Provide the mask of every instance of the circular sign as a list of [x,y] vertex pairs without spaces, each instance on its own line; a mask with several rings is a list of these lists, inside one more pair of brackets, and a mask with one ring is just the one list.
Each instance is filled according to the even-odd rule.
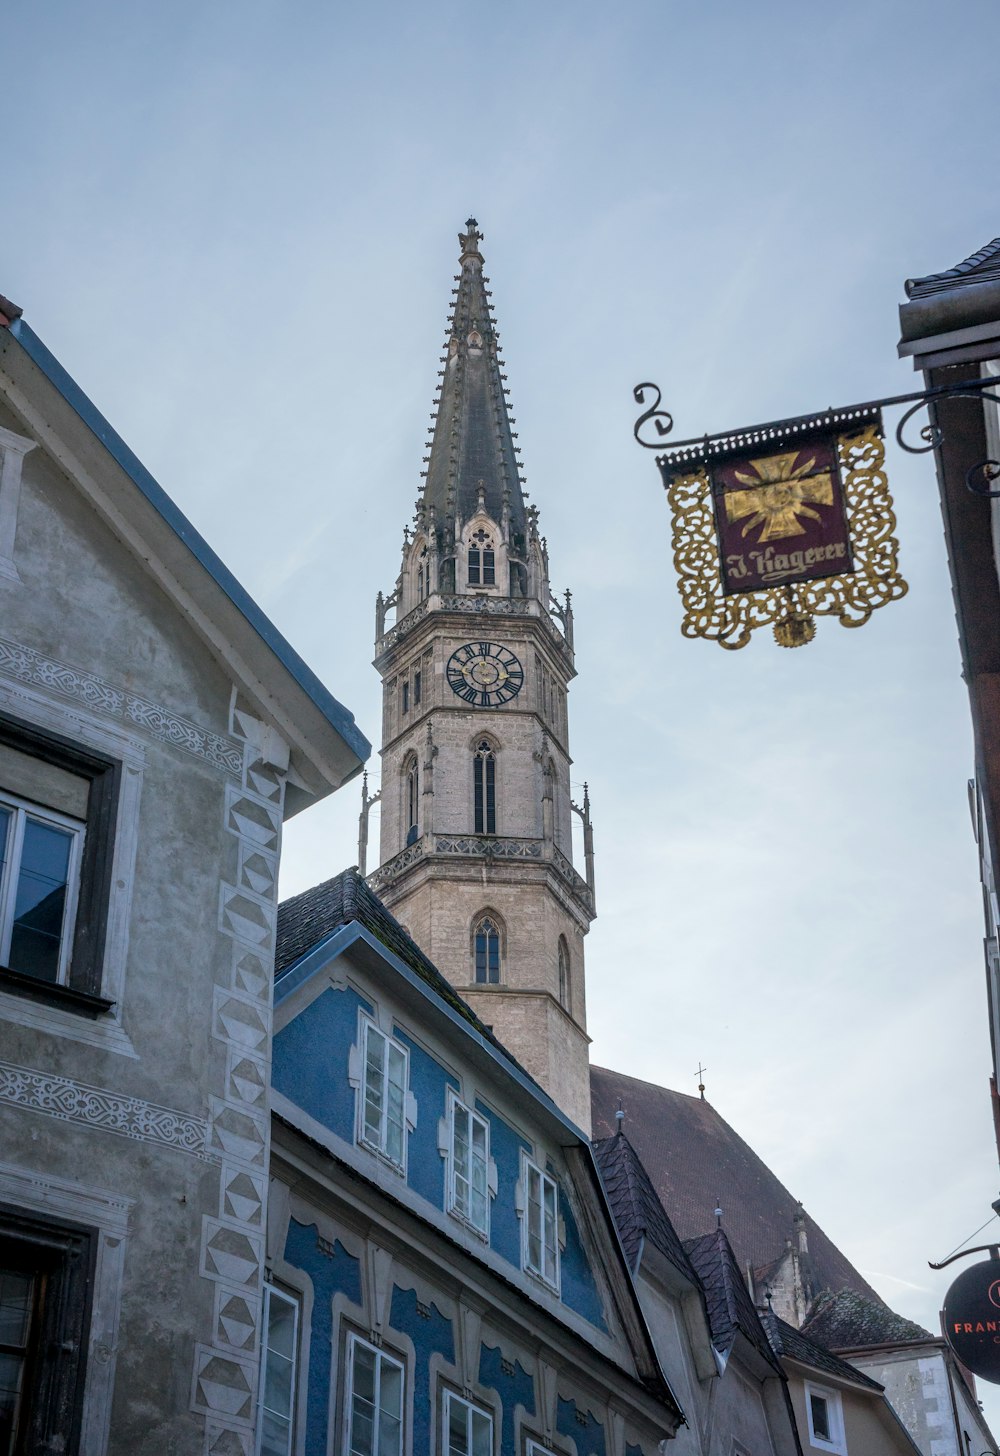
[[945,1337],[960,1361],[974,1374],[989,1382],[1000,1384],[1000,1260],[993,1258],[972,1265],[956,1278],[946,1294],[942,1313]]

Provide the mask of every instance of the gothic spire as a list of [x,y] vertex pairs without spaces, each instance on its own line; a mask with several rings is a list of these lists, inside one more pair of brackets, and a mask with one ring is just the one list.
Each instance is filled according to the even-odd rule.
[[453,528],[456,519],[468,521],[482,500],[489,515],[500,524],[509,511],[508,535],[523,541],[526,515],[515,438],[512,433],[497,338],[480,248],[482,236],[473,217],[460,234],[460,273],[455,277],[454,302],[448,327],[439,398],[436,407],[422,503],[425,518],[432,512],[438,527]]

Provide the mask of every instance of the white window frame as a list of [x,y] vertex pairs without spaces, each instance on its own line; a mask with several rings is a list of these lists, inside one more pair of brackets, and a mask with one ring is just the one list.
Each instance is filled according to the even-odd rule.
[[[453,1091],[449,1091],[448,1112],[447,1207],[450,1214],[466,1225],[486,1241],[489,1239],[491,1190],[490,1163],[490,1125],[488,1120],[460,1100]],[[471,1195],[474,1154],[473,1133],[476,1126],[482,1127],[484,1151],[482,1157],[482,1165],[484,1200],[484,1218],[482,1223],[477,1223],[473,1216]],[[463,1209],[458,1184],[459,1175],[456,1161],[456,1123],[459,1118],[468,1118],[470,1167],[468,1182],[470,1194]]]
[[[360,1018],[360,1077],[357,1098],[357,1124],[356,1133],[358,1143],[376,1154],[405,1175],[410,1120],[408,1116],[409,1092],[409,1049],[388,1033],[380,1029],[372,1019],[362,1014]],[[370,1037],[380,1038],[384,1045],[384,1052],[382,1073],[380,1126],[376,1137],[369,1136],[367,1114],[369,1075],[368,1047]],[[397,1054],[402,1058],[401,1111],[401,1153],[398,1159],[388,1150],[390,1065],[392,1052]]]
[[441,1456],[451,1456],[450,1436],[452,1405],[464,1407],[466,1414],[466,1446],[460,1456],[473,1456],[472,1431],[472,1417],[477,1414],[489,1423],[489,1445],[492,1453],[495,1442],[495,1426],[493,1412],[462,1397],[446,1388],[443,1393],[441,1437]]
[[[823,1452],[834,1453],[838,1456],[847,1456],[847,1448],[844,1425],[842,1400],[838,1391],[806,1381],[804,1385],[805,1404],[810,1445]],[[825,1401],[829,1418],[830,1432],[829,1439],[819,1435],[814,1430],[812,1403],[812,1397],[817,1397]]]
[[269,1350],[268,1336],[271,1302],[276,1299],[292,1306],[294,1313],[292,1352],[292,1368],[288,1440],[283,1456],[291,1456],[295,1448],[296,1408],[298,1395],[300,1316],[300,1301],[298,1297],[268,1282],[264,1284],[261,1325],[261,1354],[258,1387],[255,1456],[261,1456],[262,1449],[266,1367]]
[[67,873],[67,892],[60,935],[59,957],[56,984],[68,984],[79,889],[80,869],[86,826],[85,822],[20,798],[6,791],[0,791],[0,805],[12,812],[12,822],[9,830],[10,842],[0,877],[0,965],[9,966],[9,954],[14,925],[14,911],[26,820],[30,819],[59,829],[70,834],[70,849]]
[[400,1371],[400,1407],[399,1448],[395,1456],[403,1456],[406,1447],[405,1432],[407,1400],[406,1381],[406,1365],[402,1360],[373,1345],[355,1333],[350,1332],[347,1339],[344,1411],[343,1450],[344,1456],[351,1456],[354,1413],[354,1390],[355,1352],[359,1349],[365,1349],[375,1356],[375,1389],[372,1456],[379,1456],[381,1449],[381,1431],[379,1427],[381,1413],[380,1392],[383,1366],[389,1364]]
[[[558,1294],[560,1290],[559,1190],[557,1181],[522,1152],[521,1176],[523,1199],[521,1251],[522,1255],[522,1269],[527,1273]],[[538,1231],[541,1254],[541,1267],[536,1267],[530,1259],[530,1240],[532,1220],[532,1181],[538,1179],[539,1198],[537,1204],[539,1211],[540,1225]],[[545,1229],[546,1224],[544,1202],[547,1191],[552,1195],[552,1250],[555,1276],[551,1278],[545,1273],[545,1254],[546,1250]]]
[[526,1451],[525,1456],[555,1456],[551,1449],[546,1447],[529,1436],[526,1443]]

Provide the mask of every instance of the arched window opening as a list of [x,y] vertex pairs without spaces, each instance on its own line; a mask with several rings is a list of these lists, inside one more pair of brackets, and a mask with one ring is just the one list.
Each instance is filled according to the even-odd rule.
[[476,926],[474,934],[474,978],[477,984],[498,984],[500,980],[501,948],[499,928],[495,920],[488,915],[482,917]]
[[560,936],[558,943],[558,966],[559,1000],[564,1009],[570,1011],[571,1005],[570,955],[565,937]]
[[404,771],[404,806],[406,822],[405,844],[409,845],[415,842],[419,835],[418,823],[419,819],[419,766],[414,754],[407,759]]
[[477,834],[496,834],[496,762],[494,750],[489,740],[483,739],[476,746],[473,763],[474,773],[474,829]]
[[481,526],[474,534],[468,553],[468,585],[495,585],[495,553],[493,540]]

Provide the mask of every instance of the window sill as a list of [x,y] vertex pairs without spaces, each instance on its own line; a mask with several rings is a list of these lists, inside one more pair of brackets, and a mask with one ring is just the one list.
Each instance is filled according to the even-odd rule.
[[94,1019],[111,1011],[116,1003],[110,999],[71,987],[43,981],[29,975],[0,965],[0,990],[32,1000],[47,1003]]

